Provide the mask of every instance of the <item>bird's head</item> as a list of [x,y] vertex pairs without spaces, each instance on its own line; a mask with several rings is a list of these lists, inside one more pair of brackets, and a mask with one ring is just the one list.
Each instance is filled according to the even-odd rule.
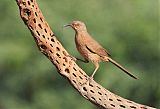
[[73,21],[70,23],[63,26],[66,27],[71,27],[76,31],[78,32],[83,31],[87,31],[86,27],[84,23],[80,21]]

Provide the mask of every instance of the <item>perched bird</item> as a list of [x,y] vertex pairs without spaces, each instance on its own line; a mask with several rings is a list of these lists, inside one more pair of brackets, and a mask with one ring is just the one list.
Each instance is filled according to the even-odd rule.
[[[66,25],[63,26],[66,27],[72,27],[75,31],[75,41],[76,47],[77,49],[84,58],[86,60],[82,60],[83,62],[87,62],[91,61],[95,66],[95,70],[94,71],[90,77],[92,79],[99,67],[99,62],[103,61],[108,62],[110,62],[119,68],[130,76],[134,78],[134,79],[138,79],[123,67],[111,58],[111,56],[106,49],[101,46],[97,41],[93,39],[89,33],[88,34],[87,29],[84,23],[80,21],[74,21]],[[80,60],[82,59],[77,59]]]

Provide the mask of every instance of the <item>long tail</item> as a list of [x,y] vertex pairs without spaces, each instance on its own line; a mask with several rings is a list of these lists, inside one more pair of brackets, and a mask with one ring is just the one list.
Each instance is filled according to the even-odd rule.
[[107,58],[109,61],[110,62],[119,68],[127,74],[135,79],[139,79],[132,74],[119,64],[111,58],[107,57],[109,58]]

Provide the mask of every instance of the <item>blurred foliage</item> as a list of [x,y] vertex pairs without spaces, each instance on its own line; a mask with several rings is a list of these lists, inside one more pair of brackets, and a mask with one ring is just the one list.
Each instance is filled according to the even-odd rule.
[[[80,20],[85,22],[88,28],[89,33],[111,53],[113,58],[119,62],[139,77],[139,80],[134,80],[109,63],[102,63],[100,68],[95,76],[95,80],[111,91],[123,97],[134,101],[140,103],[160,108],[160,44],[159,23],[158,0],[79,0],[37,0],[42,11],[48,22],[57,36],[64,46],[73,56],[80,57],[79,52],[72,52],[76,50],[74,42],[74,31],[71,29],[62,29],[64,24],[74,20]],[[1,0],[0,7],[0,86],[0,109],[63,109],[65,106],[65,109],[96,109],[96,107],[79,95],[70,85],[67,80],[66,80],[60,76],[55,68],[48,59],[39,52],[35,43],[29,31],[22,21],[19,15],[19,10],[15,0]],[[87,72],[93,72],[94,67],[91,63],[87,64],[79,62],[77,63]]]

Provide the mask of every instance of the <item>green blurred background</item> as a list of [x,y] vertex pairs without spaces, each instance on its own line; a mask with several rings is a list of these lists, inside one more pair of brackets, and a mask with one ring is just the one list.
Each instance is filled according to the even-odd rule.
[[[64,47],[68,50],[70,54],[76,57],[81,57],[75,48],[74,39],[74,31],[71,29],[64,29],[63,25],[74,20],[80,20],[86,23],[89,33],[101,44],[109,51],[113,58],[123,65],[133,73],[138,76],[139,80],[132,79],[117,68],[109,63],[101,63],[101,66],[95,76],[95,80],[103,86],[116,94],[139,103],[145,104],[159,108],[160,108],[160,40],[158,22],[159,18],[158,5],[160,5],[157,0],[82,0],[37,0],[44,15],[51,27],[62,43]],[[39,52],[34,40],[26,26],[24,24],[19,15],[19,10],[15,0],[1,0],[0,7],[0,82],[0,109],[75,109],[96,109],[96,107],[79,95],[71,85],[62,77],[57,73],[56,69],[46,57]],[[90,63],[88,64],[77,62],[88,74],[92,73],[94,66]]]

